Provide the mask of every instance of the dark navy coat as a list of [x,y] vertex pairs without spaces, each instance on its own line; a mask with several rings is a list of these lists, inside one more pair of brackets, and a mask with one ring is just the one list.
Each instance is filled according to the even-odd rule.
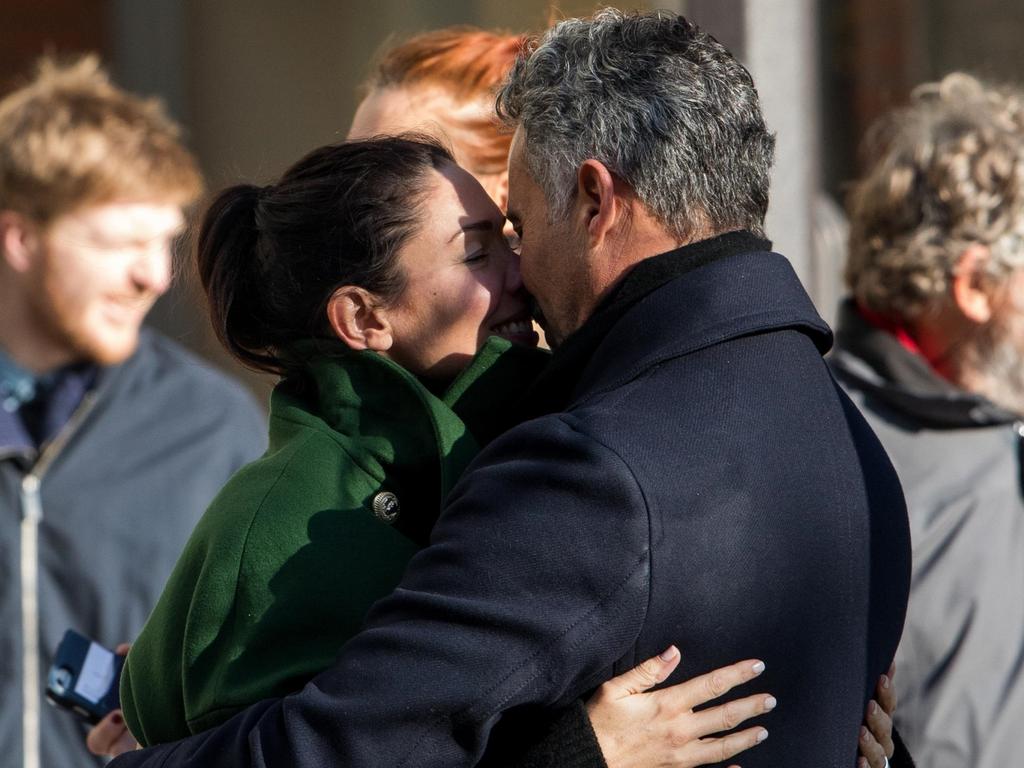
[[832,338],[784,257],[766,252],[733,252],[715,257],[662,283],[619,313],[583,359],[568,406],[515,427],[484,450],[451,495],[427,547],[413,559],[399,589],[372,610],[365,630],[343,648],[336,664],[295,696],[255,706],[216,730],[171,747],[128,755],[116,766],[371,766],[436,768],[473,765],[502,714],[559,707],[674,642],[684,659],[672,682],[745,658],[765,659],[768,671],[740,693],[769,690],[780,700],[776,711],[760,719],[772,736],[741,758],[745,768],[792,766],[853,768],[865,704],[896,651],[903,622],[909,579],[909,539],[903,495],[886,455],[858,412],[834,382],[822,357]]

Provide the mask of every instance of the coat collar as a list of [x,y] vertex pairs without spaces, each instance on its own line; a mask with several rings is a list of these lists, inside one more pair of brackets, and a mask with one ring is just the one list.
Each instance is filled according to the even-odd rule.
[[425,543],[445,497],[483,444],[511,425],[503,401],[522,391],[548,359],[546,352],[518,347],[493,336],[446,391],[436,396],[407,370],[371,351],[354,351],[337,341],[312,340],[295,345],[288,353],[301,367],[301,372],[279,383],[271,397],[270,451],[274,451],[291,434],[287,423],[299,423],[329,432],[358,466],[381,483],[381,489],[397,494],[403,511],[395,527],[420,544]]
[[847,300],[840,306],[837,333],[837,349],[829,360],[838,376],[855,388],[863,390],[899,411],[910,415],[923,423],[940,428],[962,428],[1012,423],[1018,417],[981,396],[961,389],[935,373],[924,358],[909,351],[891,334],[869,323],[858,311],[853,301]]
[[800,330],[811,338],[823,355],[831,346],[831,331],[818,314],[787,259],[769,251],[770,243],[747,232],[732,232],[647,259],[637,266],[585,324],[557,350],[548,369],[535,384],[525,405],[527,416],[559,410],[583,392],[613,388],[659,362],[747,334],[787,328]]

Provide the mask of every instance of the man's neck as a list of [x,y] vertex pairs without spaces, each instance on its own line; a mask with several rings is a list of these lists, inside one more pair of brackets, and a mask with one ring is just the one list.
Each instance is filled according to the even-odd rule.
[[75,361],[74,355],[68,350],[55,343],[45,326],[36,320],[30,304],[24,294],[0,274],[0,348],[17,365],[36,375],[44,374]]
[[634,221],[632,226],[616,238],[605,243],[602,254],[588,257],[594,266],[589,276],[590,281],[589,302],[579,308],[572,331],[582,327],[593,314],[616,290],[631,271],[640,263],[651,257],[671,251],[688,244],[694,240],[681,241],[652,220]]
[[632,269],[626,271],[585,323],[558,346],[547,368],[525,395],[519,416],[524,419],[563,408],[594,352],[615,323],[638,302],[662,286],[708,264],[739,254],[771,250],[771,243],[748,231],[734,231],[695,242],[638,260]]
[[1004,408],[1016,413],[1024,414],[1024,378],[1017,349],[1011,342],[983,338],[993,330],[968,321],[955,307],[947,306],[932,310],[928,316],[928,322],[919,322],[913,328],[913,333],[920,348],[920,353],[935,373],[965,392],[979,395]]
[[639,242],[631,242],[628,250],[624,248],[618,251],[615,256],[606,262],[606,269],[597,276],[596,297],[592,309],[599,305],[618,287],[625,278],[637,265],[651,257],[674,250],[693,241],[682,242],[672,237],[662,234],[658,236],[651,236],[639,239]]
[[[771,242],[747,230],[736,230],[672,246],[668,250],[639,259],[622,271],[572,335],[589,324],[596,315],[601,315],[612,305],[628,304],[658,286],[699,267],[729,256],[740,253],[771,250]],[[559,345],[553,344],[552,350]]]
[[968,361],[964,351],[971,348],[974,342],[973,334],[977,332],[977,327],[971,323],[953,305],[941,305],[929,309],[925,316],[927,320],[907,323],[908,330],[917,345],[919,354],[924,358],[935,373],[965,391],[974,392],[977,378]]

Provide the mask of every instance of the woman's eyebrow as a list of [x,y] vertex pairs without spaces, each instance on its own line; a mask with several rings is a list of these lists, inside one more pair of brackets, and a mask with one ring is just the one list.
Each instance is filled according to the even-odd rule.
[[495,222],[488,219],[476,221],[461,225],[459,229],[451,236],[447,242],[450,243],[460,235],[466,232],[475,231],[493,231],[495,228]]

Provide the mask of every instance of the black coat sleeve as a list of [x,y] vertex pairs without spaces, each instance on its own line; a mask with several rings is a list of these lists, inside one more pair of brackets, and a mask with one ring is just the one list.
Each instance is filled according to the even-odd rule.
[[608,768],[590,720],[583,699],[578,699],[559,713],[544,712],[533,718],[527,718],[528,723],[524,728],[514,715],[500,722],[491,735],[485,754],[478,768]]
[[890,768],[916,768],[912,757],[900,735],[894,728],[892,735],[895,749],[893,756],[890,760]]
[[631,653],[647,609],[649,590],[649,520],[644,498],[631,471],[613,451],[578,431],[566,418],[548,417],[521,425],[490,445],[463,477],[436,526],[429,546],[414,557],[398,589],[373,608],[362,631],[342,649],[335,664],[291,697],[250,707],[219,727],[179,743],[123,755],[113,765],[179,768],[262,766],[312,766],[452,768],[473,765],[481,760],[492,728],[506,711],[532,707],[549,710],[566,706],[611,675],[614,664]]

